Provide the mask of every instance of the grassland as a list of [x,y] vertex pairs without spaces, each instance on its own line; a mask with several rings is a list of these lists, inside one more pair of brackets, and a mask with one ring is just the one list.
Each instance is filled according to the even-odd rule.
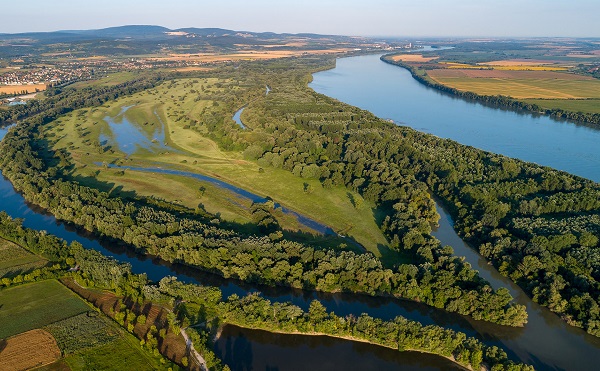
[[0,278],[7,277],[11,277],[34,269],[45,265],[47,261],[42,258],[30,253],[19,246],[13,243],[0,238]]
[[[338,233],[349,236],[379,256],[388,244],[376,222],[372,204],[366,201],[357,209],[351,200],[361,197],[343,188],[323,189],[317,179],[302,179],[285,170],[259,166],[256,162],[245,160],[242,153],[237,151],[225,151],[201,132],[188,127],[190,120],[196,120],[213,108],[214,99],[224,92],[239,89],[235,81],[208,79],[184,79],[124,98],[95,109],[77,111],[56,121],[48,135],[56,149],[65,148],[71,155],[75,166],[73,176],[83,183],[116,193],[157,197],[195,209],[201,204],[206,211],[220,215],[224,220],[245,225],[250,222],[249,201],[208,183],[180,176],[124,171],[97,166],[98,161],[140,167],[166,167],[211,176],[261,196],[269,197],[291,209],[329,226]],[[155,132],[165,126],[165,149],[141,148],[129,156],[120,151],[106,118],[118,116],[124,107],[131,107],[122,115],[150,139]],[[279,221],[284,229],[292,231],[314,232],[300,225],[294,218],[280,214]],[[109,139],[110,150],[99,150],[98,144],[101,133]],[[251,131],[240,131],[240,135],[253,135]],[[303,192],[308,184],[313,192]]]
[[0,291],[0,335],[0,339],[41,327],[90,310],[89,306],[69,290],[54,279],[45,281],[22,285]]

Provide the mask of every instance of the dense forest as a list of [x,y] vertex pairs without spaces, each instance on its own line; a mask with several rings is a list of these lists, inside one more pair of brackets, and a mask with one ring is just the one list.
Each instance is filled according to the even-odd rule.
[[[292,171],[309,166],[325,169],[320,175],[324,188],[333,182],[340,182],[358,191],[365,197],[385,205],[387,180],[396,171],[423,183],[451,209],[459,234],[479,250],[482,255],[493,262],[500,272],[514,280],[539,303],[562,315],[570,324],[584,328],[591,334],[600,335],[600,314],[598,305],[600,292],[597,252],[600,229],[600,186],[593,182],[562,172],[483,151],[403,127],[399,127],[297,85],[294,100],[290,102],[292,86],[288,85],[284,93],[274,90],[263,102],[249,106],[254,118],[248,125],[272,134],[277,142],[271,149],[261,143],[264,153],[258,156],[259,163],[286,168]],[[386,217],[381,227],[399,248],[421,250],[421,256],[432,261],[429,252],[422,249],[422,241],[427,238],[424,224],[410,224],[406,211],[415,208],[406,202],[392,205],[395,211]],[[325,144],[327,155],[319,158],[305,148],[308,141]],[[272,162],[273,158],[284,153],[295,153],[294,161]],[[337,149],[338,156],[331,156],[330,144]]]
[[[450,358],[458,364],[477,370],[483,364],[494,370],[533,370],[531,366],[511,362],[503,350],[495,346],[488,346],[474,338],[469,338],[465,334],[433,325],[425,326],[399,316],[391,321],[385,321],[365,315],[341,317],[327,311],[319,301],[311,302],[309,310],[305,311],[290,303],[272,303],[256,294],[249,294],[244,297],[233,295],[223,301],[220,289],[191,284],[184,284],[171,277],[166,277],[157,282],[149,282],[145,275],[134,275],[127,264],[121,264],[93,250],[88,250],[76,242],[69,245],[59,238],[39,231],[24,228],[1,211],[0,216],[0,237],[14,242],[48,259],[52,265],[52,274],[39,269],[23,275],[3,279],[2,286],[9,286],[42,279],[70,276],[85,287],[109,290],[121,297],[117,310],[110,313],[112,318],[133,333],[133,324],[146,321],[146,316],[135,309],[141,304],[155,303],[172,307],[172,312],[161,330],[153,325],[143,337],[142,344],[149,349],[156,349],[168,331],[178,333],[180,328],[186,328],[194,342],[194,346],[201,352],[211,370],[227,369],[212,352],[212,342],[216,331],[219,327],[227,324],[287,333],[321,334],[363,341],[403,351],[413,350],[435,354]],[[191,328],[187,326],[205,324]],[[79,269],[68,269],[75,266]]]
[[395,61],[389,57],[384,56],[380,59],[387,63],[399,66],[407,69],[416,80],[425,85],[446,93],[462,98],[504,108],[516,110],[523,110],[535,113],[542,113],[557,118],[598,125],[600,124],[600,114],[569,111],[558,108],[550,109],[545,109],[536,104],[530,103],[502,95],[482,95],[472,92],[460,90],[440,84],[417,73],[414,67],[400,61]]

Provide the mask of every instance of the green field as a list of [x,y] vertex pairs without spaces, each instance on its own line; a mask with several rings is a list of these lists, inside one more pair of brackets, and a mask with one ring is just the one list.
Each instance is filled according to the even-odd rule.
[[567,99],[526,99],[525,101],[529,103],[534,103],[545,109],[560,109],[568,111],[576,112],[591,113],[600,113],[600,99],[571,100]]
[[158,359],[152,356],[141,349],[139,341],[132,335],[128,333],[122,332],[122,335],[113,341],[107,344],[87,349],[68,356],[64,360],[73,371],[80,370],[84,371],[95,370],[113,370],[117,371],[124,370],[138,371],[167,369],[166,365],[162,365]]
[[0,238],[0,278],[7,277],[11,277],[23,273],[25,273],[31,270],[42,266],[46,264],[46,260],[30,253],[16,244]]
[[[87,313],[84,313],[47,325],[43,329],[51,333],[57,342],[58,345],[64,355],[71,354],[84,349],[107,344],[115,340],[119,335],[121,331],[116,328],[115,324],[110,322],[110,320],[100,315],[91,315]],[[95,314],[97,312],[90,312]]]
[[42,327],[49,324],[91,310],[88,305],[68,289],[55,280],[48,280],[5,289],[0,292],[0,338],[4,338],[30,330]]
[[447,86],[463,91],[467,91],[474,92],[481,95],[505,95],[520,99],[532,98],[557,99],[600,98],[600,80],[588,80],[530,79],[515,79],[453,77],[436,77],[435,81]]
[[[268,167],[261,168],[256,162],[245,160],[242,153],[237,151],[225,151],[200,131],[189,127],[190,121],[213,109],[212,96],[218,96],[226,91],[240,89],[232,81],[211,79],[181,79],[116,101],[97,108],[76,111],[57,120],[48,134],[56,149],[65,148],[71,155],[75,165],[73,175],[81,183],[123,196],[130,195],[153,196],[195,209],[201,204],[208,213],[219,214],[222,219],[250,228],[249,201],[208,183],[180,176],[147,173],[105,168],[94,163],[101,162],[140,167],[167,167],[206,175],[217,178],[261,196],[269,197],[291,209],[329,226],[338,233],[349,236],[380,257],[388,243],[376,223],[373,204],[365,201],[357,209],[351,201],[362,197],[342,187],[324,189],[318,179],[302,179],[285,170]],[[140,149],[128,157],[114,145],[114,137],[105,118],[118,116],[123,107],[131,107],[121,116],[133,123],[150,139],[155,131],[166,124],[165,144],[171,149]],[[295,218],[279,214],[279,223],[285,230],[314,233],[310,229],[300,226]],[[109,138],[111,148],[100,149],[99,140],[101,134]],[[334,237],[331,243],[336,245],[346,240]],[[239,135],[255,135],[247,131]],[[303,192],[308,185],[312,192]],[[197,98],[200,90],[204,99]]]

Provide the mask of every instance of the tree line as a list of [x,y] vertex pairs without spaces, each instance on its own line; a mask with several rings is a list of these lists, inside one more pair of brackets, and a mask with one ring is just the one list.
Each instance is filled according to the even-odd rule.
[[[110,290],[122,298],[112,317],[132,333],[135,323],[144,323],[147,317],[134,311],[135,304],[153,303],[173,307],[172,315],[167,316],[167,326],[176,330],[192,325],[205,324],[190,331],[196,347],[201,350],[211,370],[228,370],[212,352],[214,331],[224,324],[288,333],[320,334],[363,341],[403,351],[421,351],[446,357],[463,366],[477,369],[484,364],[494,370],[534,370],[531,366],[511,361],[500,347],[486,345],[474,338],[468,337],[463,333],[432,325],[425,326],[399,316],[389,322],[366,315],[340,317],[329,311],[317,300],[311,302],[309,309],[305,311],[289,302],[273,303],[254,293],[241,297],[235,294],[224,300],[218,288],[183,283],[172,277],[166,277],[157,282],[149,282],[145,274],[132,274],[130,265],[120,263],[93,250],[86,249],[78,242],[68,244],[55,236],[22,227],[19,220],[14,220],[1,211],[0,216],[0,237],[17,243],[34,253],[44,256],[62,268],[61,276],[70,276],[86,287]],[[152,326],[144,336],[143,345],[155,349],[159,341],[167,332]],[[74,271],[67,268],[75,266],[79,268]]]

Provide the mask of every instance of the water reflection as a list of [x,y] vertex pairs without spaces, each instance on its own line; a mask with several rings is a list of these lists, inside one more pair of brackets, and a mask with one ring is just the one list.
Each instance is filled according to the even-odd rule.
[[399,352],[395,350],[367,344],[322,336],[288,335],[271,333],[259,330],[252,330],[244,329],[234,326],[226,326],[216,344],[215,351],[233,371],[266,370],[372,370],[463,370],[459,366],[441,357],[413,352]]

